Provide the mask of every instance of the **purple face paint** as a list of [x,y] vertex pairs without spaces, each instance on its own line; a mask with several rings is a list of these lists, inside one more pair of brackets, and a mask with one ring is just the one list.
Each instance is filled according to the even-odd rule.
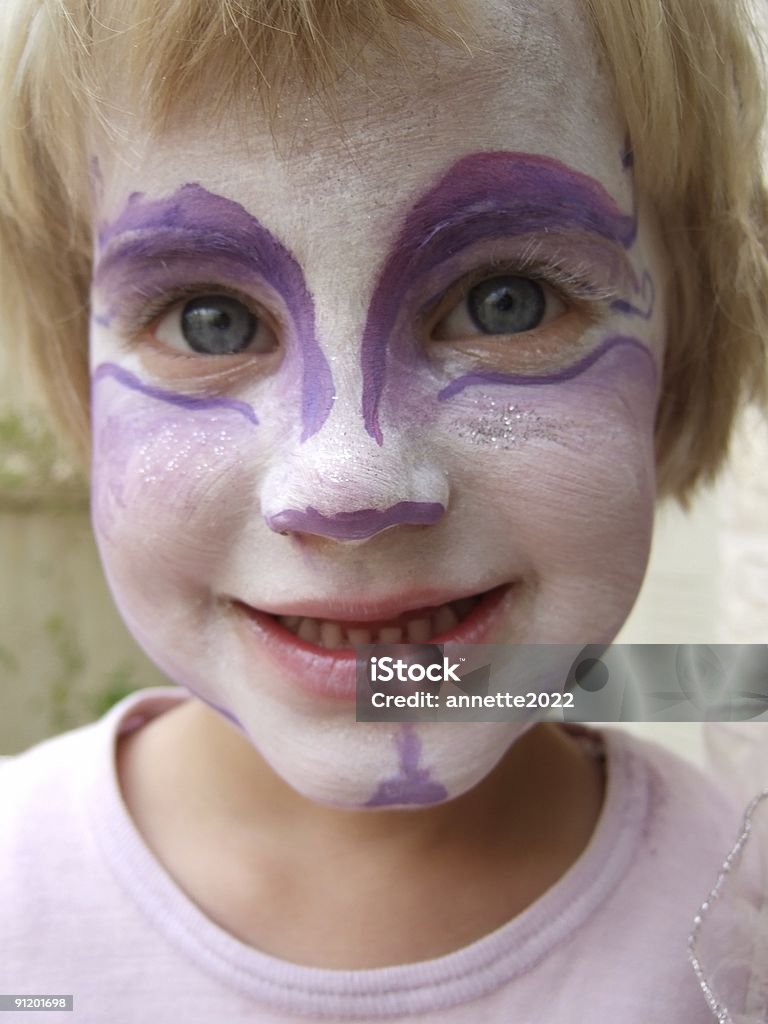
[[335,394],[330,369],[315,336],[314,306],[298,263],[276,238],[239,204],[191,183],[181,187],[168,199],[151,199],[133,192],[121,214],[114,221],[101,227],[98,236],[98,259],[94,276],[94,286],[116,306],[145,301],[148,295],[161,296],[184,284],[236,281],[257,290],[262,281],[282,297],[293,322],[302,364],[302,441],[317,433],[331,411]]
[[642,283],[635,289],[644,305],[639,306],[623,299],[618,299],[612,302],[611,308],[616,311],[628,316],[635,316],[649,321],[653,314],[655,306],[655,286],[651,276],[646,270],[642,277]]
[[220,398],[203,398],[179,393],[146,384],[133,374],[123,368],[111,363],[103,363],[98,366],[92,377],[93,384],[106,377],[110,377],[129,389],[139,392],[147,396],[185,409],[194,410],[225,409],[238,412],[253,424],[258,426],[258,419],[253,409],[249,404],[239,400]]
[[362,343],[363,415],[367,432],[381,444],[383,440],[379,419],[379,407],[385,383],[388,352],[403,297],[415,278],[426,274],[447,258],[479,242],[559,232],[578,233],[589,238],[596,237],[624,252],[631,247],[637,235],[637,215],[624,213],[599,183],[551,158],[519,153],[492,152],[475,154],[459,160],[417,204],[409,214],[380,277],[370,307]]
[[479,371],[460,376],[439,392],[438,401],[445,401],[460,393],[469,387],[479,385],[502,384],[523,386],[550,385],[574,379],[584,373],[599,360],[614,348],[626,346],[636,351],[641,357],[655,385],[656,371],[654,361],[647,347],[634,337],[618,336],[604,340],[599,346],[576,363],[566,368],[549,374],[539,375],[522,375],[491,371]]
[[400,525],[435,525],[445,513],[445,507],[439,503],[403,501],[385,510],[365,509],[328,515],[324,515],[310,506],[304,510],[288,509],[264,518],[271,529],[278,533],[290,532],[311,534],[339,540],[350,540],[367,539],[389,528]]
[[429,771],[419,766],[422,746],[420,737],[413,727],[405,725],[396,738],[400,770],[398,775],[382,781],[365,805],[369,807],[380,807],[398,805],[424,805],[435,804],[447,799],[448,793],[445,787],[431,779]]
[[[628,257],[637,225],[596,182],[549,158],[491,153],[465,158],[461,141],[446,136],[432,171],[437,187],[414,206],[405,177],[386,202],[407,211],[396,248],[373,267],[368,226],[380,205],[380,153],[367,148],[346,189],[344,153],[334,147],[299,165],[275,163],[269,146],[245,165],[241,200],[256,181],[259,207],[272,230],[271,210],[295,233],[285,240],[312,259],[306,280],[318,281],[317,308],[328,328],[323,344],[340,386],[334,416],[332,376],[315,330],[315,306],[295,257],[238,204],[189,184],[160,199],[137,194],[100,234],[95,294],[111,330],[94,329],[94,520],[108,578],[129,627],[164,673],[237,722],[268,763],[300,793],[336,806],[381,808],[435,805],[472,787],[490,772],[514,736],[507,728],[412,728],[395,737],[377,723],[352,729],[338,681],[350,654],[292,637],[297,611],[320,621],[320,641],[337,642],[322,624],[396,612],[422,604],[434,634],[459,596],[506,588],[497,618],[473,627],[489,640],[564,643],[613,636],[639,588],[652,523],[654,386],[652,355],[628,334],[648,342],[652,325],[620,318],[653,303]],[[501,256],[521,266],[527,256],[583,282],[584,305],[627,300],[605,330],[599,317],[572,320],[592,326],[589,337],[571,345],[575,331],[552,332],[549,362],[536,358],[534,337],[527,362],[446,356],[422,344],[420,304]],[[206,357],[152,363],[139,332],[191,288],[214,292],[219,284],[267,309],[286,341],[267,374],[209,373]],[[274,529],[313,530],[333,539],[362,539],[389,531],[369,547],[313,546],[279,536]],[[325,216],[353,225],[330,261],[322,230]],[[344,295],[345,270],[356,286],[382,271],[374,296]],[[336,181],[317,225],[303,216],[329,181]],[[364,339],[348,338],[366,298],[372,298]],[[541,148],[578,157],[579,146],[543,138]],[[184,150],[182,136],[166,153],[170,168]],[[380,447],[379,415],[396,442]],[[387,529],[407,522],[440,527],[418,531]],[[613,172],[622,137],[610,138]],[[525,366],[543,379],[528,378],[513,387]],[[357,385],[364,370],[363,421]],[[189,383],[190,361],[200,379]]]

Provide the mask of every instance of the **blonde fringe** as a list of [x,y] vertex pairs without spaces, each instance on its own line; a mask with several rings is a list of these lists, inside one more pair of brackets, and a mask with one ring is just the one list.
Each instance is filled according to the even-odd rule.
[[668,284],[668,332],[662,396],[657,423],[657,458],[660,494],[675,494],[684,506],[697,485],[712,480],[724,461],[734,420],[745,403],[768,401],[768,199],[764,182],[763,153],[766,98],[762,47],[747,0],[730,0],[726,3],[679,0],[637,0],[619,5],[614,0],[586,0],[616,83],[617,96],[634,145],[636,182],[658,213],[674,272]]

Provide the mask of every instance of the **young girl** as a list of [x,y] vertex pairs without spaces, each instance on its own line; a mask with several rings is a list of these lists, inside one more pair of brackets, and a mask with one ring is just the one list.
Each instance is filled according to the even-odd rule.
[[[93,523],[110,586],[129,628],[178,689],[141,691],[94,725],[52,740],[7,763],[0,774],[0,991],[23,995],[72,993],[76,1021],[334,1021],[705,1022],[715,1018],[687,954],[688,934],[736,833],[741,809],[682,761],[624,734],[555,724],[355,722],[354,646],[371,643],[610,643],[628,614],[643,579],[657,494],[687,495],[721,463],[734,414],[746,397],[763,393],[768,284],[758,142],[764,104],[746,14],[736,0],[517,0],[296,2],[9,0],[2,11],[2,302],[8,339],[34,353],[61,427],[84,444],[91,412]],[[727,971],[716,983],[732,1014],[747,1008],[745,977]],[[724,920],[720,949],[726,952],[735,924]]]

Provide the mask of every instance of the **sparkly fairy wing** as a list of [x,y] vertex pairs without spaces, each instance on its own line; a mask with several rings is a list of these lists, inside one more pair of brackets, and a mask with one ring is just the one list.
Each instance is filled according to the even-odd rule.
[[721,1024],[766,1024],[768,1020],[768,723],[709,723],[704,726],[705,747],[709,770],[745,811],[730,848],[723,851],[723,862],[708,894],[702,894],[702,906],[693,922],[689,940],[689,958],[713,1016]]

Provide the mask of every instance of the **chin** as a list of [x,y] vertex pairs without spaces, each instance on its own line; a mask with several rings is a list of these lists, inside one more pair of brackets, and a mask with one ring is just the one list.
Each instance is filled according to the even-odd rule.
[[267,727],[263,715],[246,731],[250,742],[278,776],[307,800],[331,807],[350,810],[418,809],[441,805],[471,790],[490,774],[511,747],[534,723],[530,722],[478,723],[354,723],[332,729],[317,722]]

